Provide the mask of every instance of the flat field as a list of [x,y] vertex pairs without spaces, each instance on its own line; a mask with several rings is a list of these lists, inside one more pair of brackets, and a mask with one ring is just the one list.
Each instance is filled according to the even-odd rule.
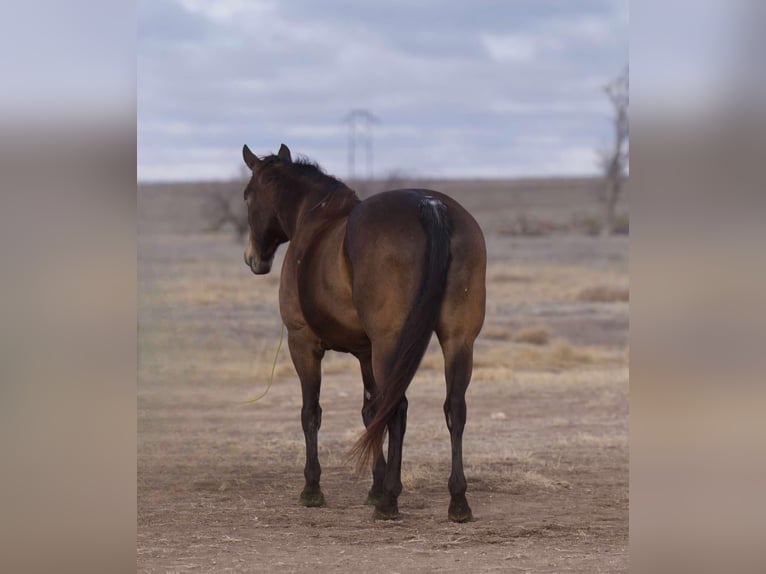
[[[361,430],[362,385],[358,365],[350,355],[326,354],[322,392],[323,417],[319,440],[326,508],[305,509],[297,503],[303,483],[304,446],[300,420],[300,388],[284,347],[280,352],[273,389],[255,405],[241,403],[265,389],[281,329],[276,297],[283,245],[270,275],[256,277],[243,265],[243,247],[227,230],[207,234],[200,211],[212,184],[143,185],[139,187],[139,335],[138,570],[142,572],[620,572],[628,570],[628,239],[624,236],[601,238],[556,228],[597,213],[592,180],[554,179],[519,181],[431,181],[428,186],[452,195],[474,214],[485,232],[489,255],[487,321],[477,344],[464,442],[468,496],[476,521],[460,525],[448,522],[449,437],[442,411],[445,390],[442,361],[435,338],[408,393],[409,411],[403,463],[404,490],[399,502],[402,519],[391,523],[371,520],[372,508],[363,505],[371,478],[355,476],[345,454]],[[515,235],[521,214],[550,230],[539,236]]]

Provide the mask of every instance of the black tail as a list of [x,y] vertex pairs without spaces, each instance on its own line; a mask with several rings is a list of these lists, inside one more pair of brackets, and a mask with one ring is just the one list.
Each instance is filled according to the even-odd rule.
[[351,456],[357,458],[357,470],[361,470],[374,462],[374,457],[381,451],[388,424],[415,374],[426,351],[437,321],[443,298],[450,261],[450,242],[452,227],[447,207],[439,200],[428,196],[419,200],[419,218],[426,235],[425,264],[420,288],[403,326],[386,380],[377,386],[381,390],[375,401],[376,415],[352,449]]

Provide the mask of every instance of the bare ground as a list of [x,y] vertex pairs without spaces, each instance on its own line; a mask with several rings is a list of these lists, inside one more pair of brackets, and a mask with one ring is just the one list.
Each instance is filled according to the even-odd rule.
[[[226,236],[194,233],[194,194],[184,197],[182,189],[140,188],[141,231],[139,238],[139,364],[138,570],[143,572],[228,571],[275,572],[374,571],[387,572],[627,572],[628,498],[628,438],[627,302],[585,302],[580,295],[587,288],[627,289],[627,240],[569,236],[509,238],[497,232],[503,214],[517,208],[514,192],[525,194],[524,207],[534,213],[535,197],[547,216],[569,216],[573,210],[564,191],[543,189],[537,197],[527,190],[493,191],[482,204],[479,183],[470,195],[448,190],[475,212],[489,239],[488,322],[477,346],[474,378],[468,393],[469,412],[464,445],[469,500],[477,520],[459,526],[448,521],[449,438],[442,412],[444,386],[438,349],[433,345],[408,393],[410,403],[403,467],[404,491],[400,499],[401,521],[376,522],[364,502],[370,478],[355,477],[345,455],[361,428],[362,388],[357,366],[351,357],[332,354],[325,360],[320,455],[327,508],[305,509],[296,502],[303,484],[303,437],[300,425],[300,391],[283,348],[274,385],[265,399],[248,407],[241,402],[264,389],[280,332],[276,298],[278,276],[253,277],[241,261],[241,247]],[[551,341],[540,346],[514,341],[514,334],[531,325],[545,327]]]

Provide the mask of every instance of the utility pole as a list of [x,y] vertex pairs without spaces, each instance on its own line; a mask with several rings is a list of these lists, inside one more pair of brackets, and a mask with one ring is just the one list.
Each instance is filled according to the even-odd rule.
[[373,154],[373,124],[379,123],[378,118],[367,109],[358,108],[353,110],[342,119],[349,125],[348,140],[348,175],[351,180],[355,179],[356,175],[356,150],[357,144],[361,145],[365,148],[366,156],[366,164],[367,178],[372,180],[374,167]]

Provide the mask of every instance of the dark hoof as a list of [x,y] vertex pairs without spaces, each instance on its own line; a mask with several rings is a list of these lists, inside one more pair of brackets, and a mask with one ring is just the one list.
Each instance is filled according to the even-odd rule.
[[462,500],[454,501],[456,500],[451,501],[448,512],[449,520],[458,523],[464,523],[473,521],[473,517],[472,512],[465,498],[463,496]]
[[376,508],[373,514],[373,520],[398,520],[400,517],[398,510],[396,508],[392,511],[386,511]]
[[399,518],[398,504],[396,499],[385,500],[386,497],[381,497],[384,499],[377,503],[375,510],[373,514],[373,519],[380,520],[395,520]]
[[381,493],[377,493],[370,490],[364,504],[368,506],[377,506],[382,500],[383,495]]
[[321,490],[308,491],[304,489],[300,496],[300,504],[306,507],[324,507],[326,503],[324,496]]

